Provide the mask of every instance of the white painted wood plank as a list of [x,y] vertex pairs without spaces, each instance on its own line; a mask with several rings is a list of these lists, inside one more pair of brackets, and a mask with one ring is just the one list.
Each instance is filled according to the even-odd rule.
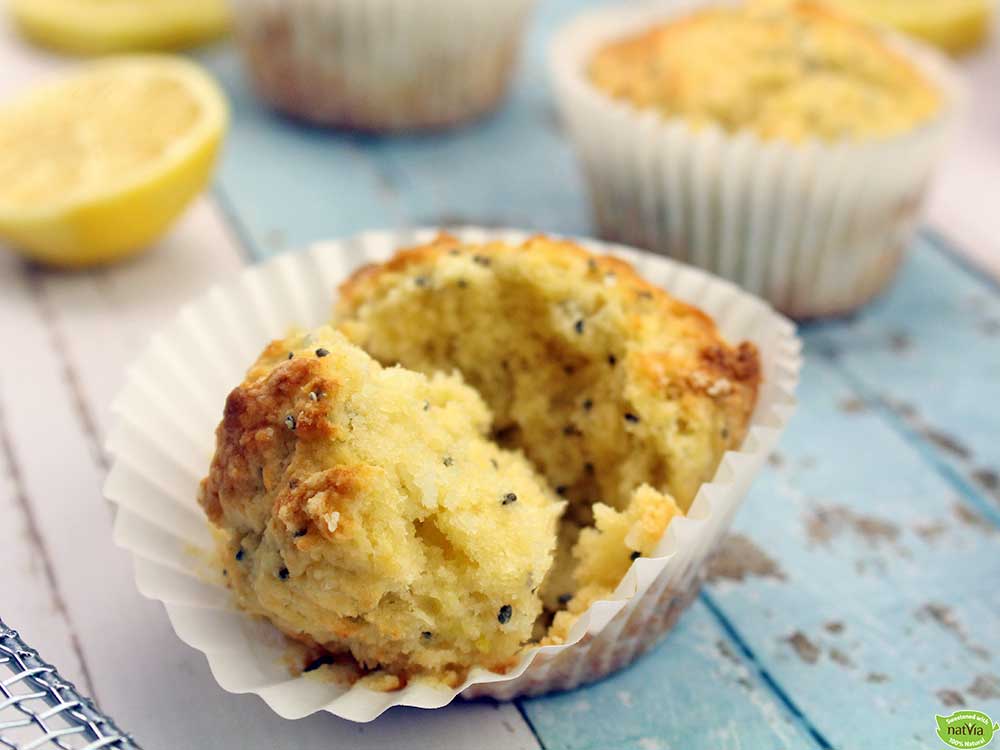
[[109,426],[110,404],[124,381],[126,369],[144,348],[156,330],[170,320],[184,304],[213,284],[232,278],[243,264],[241,252],[211,197],[207,196],[198,200],[166,238],[144,255],[123,265],[76,274],[41,274],[40,281],[44,311],[52,317],[60,343],[78,378],[80,391],[85,396],[97,433],[103,437]]
[[[42,537],[32,510],[28,504],[20,470],[14,460],[12,436],[7,428],[0,408],[0,516],[3,532],[0,543],[0,618],[4,618],[8,627],[30,629],[30,644],[41,651],[48,659],[59,664],[64,677],[87,689],[87,683],[78,645],[74,641],[63,603],[57,595],[53,581],[55,572],[42,547]],[[0,395],[4,389],[0,381]]]
[[[72,480],[98,479],[93,460],[80,448],[86,444],[79,437],[57,359],[50,348],[45,326],[35,310],[36,289],[29,284],[20,263],[5,254],[0,259],[0,318],[3,322],[3,341],[10,347],[0,377],[0,396],[7,460],[15,479],[11,501],[16,507],[15,524],[28,533],[5,538],[5,558],[32,566],[42,574],[23,576],[5,573],[4,617],[23,632],[26,639],[40,649],[86,691],[94,688],[84,677],[85,667],[73,649],[72,637],[76,633],[62,621],[73,616],[59,612],[60,608],[70,609],[64,596],[63,570],[55,564],[59,539],[52,538],[52,515],[58,514],[75,525],[83,535],[92,525],[78,515],[83,506],[77,501],[81,492]],[[82,458],[87,475],[72,471],[74,461]],[[64,557],[76,554],[72,545],[63,552]],[[39,475],[46,481],[40,488],[37,483]],[[38,602],[50,603],[39,610]]]
[[[57,574],[46,554],[37,518],[29,504],[23,474],[14,450],[18,436],[10,429],[4,412],[9,394],[14,392],[10,378],[21,360],[16,351],[8,350],[4,366],[0,371],[0,428],[3,441],[0,453],[0,506],[5,534],[0,547],[0,580],[3,586],[3,595],[0,599],[0,614],[12,627],[21,628],[29,643],[58,665],[64,676],[86,690],[90,690],[76,637],[71,631],[62,599],[53,584]],[[0,100],[5,100],[34,81],[64,65],[57,58],[43,55],[25,55],[23,44],[15,38],[4,18],[0,23]],[[10,276],[20,274],[19,265],[10,258],[3,258],[0,287],[0,341],[13,343],[13,331],[23,325],[23,311],[28,302],[23,288],[19,294],[13,294]],[[41,341],[30,351],[47,373],[58,371],[58,365]]]

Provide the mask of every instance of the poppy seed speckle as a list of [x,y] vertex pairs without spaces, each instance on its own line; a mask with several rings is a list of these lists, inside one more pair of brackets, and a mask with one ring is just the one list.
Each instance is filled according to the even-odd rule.
[[334,664],[334,658],[332,654],[326,654],[309,663],[303,670],[303,672],[311,672],[323,666]]
[[511,620],[512,614],[512,606],[509,604],[504,604],[500,609],[498,613],[498,622],[501,624],[505,624]]

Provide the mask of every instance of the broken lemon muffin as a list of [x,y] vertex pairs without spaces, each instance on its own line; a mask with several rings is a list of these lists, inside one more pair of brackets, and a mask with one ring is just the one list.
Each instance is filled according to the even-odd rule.
[[394,689],[419,676],[457,686],[474,666],[503,673],[529,645],[564,643],[574,624],[593,602],[611,595],[636,558],[654,553],[671,520],[687,511],[700,485],[712,477],[724,452],[742,443],[760,382],[758,356],[752,344],[728,345],[707,316],[644,281],[620,259],[594,256],[572,243],[540,237],[519,244],[467,244],[443,234],[429,244],[403,251],[381,266],[362,269],[343,285],[334,320],[344,334],[328,327],[273,342],[228,398],[209,475],[203,482],[199,500],[219,532],[226,577],[242,609],[266,617],[285,633],[310,647],[310,656],[350,654],[373,689]]
[[557,520],[565,505],[519,452],[501,449],[487,438],[492,416],[481,398],[456,375],[423,375],[397,367],[385,368],[329,327],[273,342],[228,397],[209,474],[202,483],[199,501],[219,533],[227,580],[241,608],[267,618],[290,637],[332,653],[350,653],[364,670],[383,669],[395,687],[416,675],[431,675],[455,686],[475,665],[501,672],[513,665],[543,607],[538,589],[552,563]]
[[459,371],[493,411],[493,437],[503,446],[521,450],[569,506],[560,525],[558,554],[542,591],[548,614],[561,611],[548,638],[559,640],[591,601],[611,594],[637,554],[652,553],[672,517],[688,510],[700,485],[712,478],[725,451],[741,445],[755,402],[760,379],[759,357],[753,344],[728,345],[708,316],[641,279],[628,264],[611,257],[596,257],[573,243],[538,236],[517,246],[503,243],[469,244],[443,234],[431,243],[400,252],[387,263],[360,270],[342,286],[333,319],[343,333],[385,365],[398,364],[425,373]]

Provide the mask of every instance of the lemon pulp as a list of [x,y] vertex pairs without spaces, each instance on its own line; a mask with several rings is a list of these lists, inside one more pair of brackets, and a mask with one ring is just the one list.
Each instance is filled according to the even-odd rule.
[[159,237],[204,185],[213,165],[227,117],[225,99],[214,82],[192,62],[169,56],[136,56],[110,59],[86,66],[79,72],[35,90],[0,111],[0,237],[32,258],[59,265],[75,266],[108,261],[138,251]]

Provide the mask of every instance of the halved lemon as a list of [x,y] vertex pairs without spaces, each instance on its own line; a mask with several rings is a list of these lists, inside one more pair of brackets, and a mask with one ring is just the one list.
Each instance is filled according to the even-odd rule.
[[865,20],[892,27],[903,32],[923,39],[948,51],[956,53],[970,49],[980,43],[988,33],[995,0],[836,0],[837,5]]
[[227,101],[215,82],[196,65],[183,58],[159,55],[111,58],[85,65],[73,74],[38,88],[0,110],[0,241],[39,261],[57,266],[78,267],[112,261],[138,252],[160,237],[188,204],[203,189],[211,173],[228,117]]
[[63,51],[86,54],[101,54],[133,51],[178,49],[211,40],[223,34],[228,28],[230,17],[225,0],[9,0],[9,6],[14,19],[23,33],[38,44]]

